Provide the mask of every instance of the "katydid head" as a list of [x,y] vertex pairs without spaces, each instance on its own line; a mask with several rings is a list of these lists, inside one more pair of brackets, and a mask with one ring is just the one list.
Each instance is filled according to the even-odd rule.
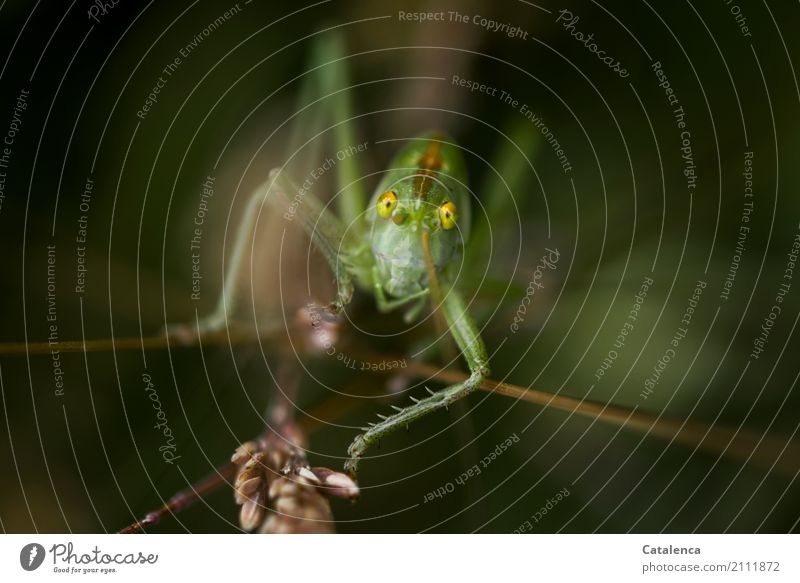
[[408,141],[396,155],[374,195],[366,214],[375,266],[374,283],[397,299],[409,298],[435,285],[433,281],[450,264],[458,260],[469,232],[470,213],[465,164],[461,150],[443,132],[433,131]]
[[430,175],[422,175],[424,179],[434,184],[426,186],[426,197],[419,196],[420,174],[410,174],[375,196],[370,212],[372,250],[376,262],[378,282],[388,293],[397,298],[408,297],[430,286],[430,265],[439,274],[450,263],[457,259],[463,246],[463,232],[460,228],[458,204],[453,198],[451,189],[443,182]]

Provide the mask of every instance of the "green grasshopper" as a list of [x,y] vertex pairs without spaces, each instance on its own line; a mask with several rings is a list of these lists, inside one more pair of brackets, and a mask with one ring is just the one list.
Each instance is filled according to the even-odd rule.
[[351,444],[346,469],[355,473],[360,458],[368,448],[386,435],[429,413],[445,407],[475,390],[489,373],[486,351],[476,326],[454,284],[452,272],[463,255],[464,244],[469,234],[470,200],[466,185],[466,166],[459,147],[441,133],[430,132],[409,141],[395,157],[366,208],[347,226],[310,193],[294,196],[297,191],[278,169],[270,174],[270,194],[285,204],[292,203],[292,213],[286,216],[297,220],[329,263],[336,276],[338,291],[336,298],[327,308],[336,314],[350,301],[355,287],[373,293],[380,311],[384,313],[408,305],[404,320],[413,322],[428,301],[442,309],[448,329],[469,366],[470,375],[466,381],[449,386],[406,408],[395,407],[397,412],[372,425]]
[[[457,269],[465,255],[487,248],[487,222],[481,222],[470,236],[471,204],[465,161],[460,147],[443,132],[432,131],[407,139],[368,200],[361,190],[361,177],[354,157],[347,156],[336,165],[340,190],[335,199],[336,213],[306,189],[299,190],[282,167],[272,170],[263,186],[252,195],[237,236],[217,310],[201,322],[199,332],[223,329],[233,317],[241,290],[236,289],[244,269],[243,260],[260,211],[265,201],[290,222],[300,225],[332,269],[337,286],[336,296],[326,309],[336,315],[350,302],[356,288],[374,295],[377,307],[382,313],[405,307],[405,321],[412,322],[429,303],[436,315],[445,316],[439,328],[446,328],[469,366],[469,375],[464,381],[446,387],[406,408],[395,407],[395,413],[369,426],[351,443],[345,468],[354,474],[364,453],[384,437],[426,415],[446,407],[476,390],[489,375],[488,357],[477,326],[458,289]],[[348,122],[353,118],[347,98],[347,74],[341,36],[327,34],[315,41],[308,77],[301,92],[302,109],[321,102],[330,116],[327,130],[319,117],[315,121],[318,131],[302,134],[315,136],[303,145],[318,144],[320,135],[330,132],[339,148],[358,143]],[[512,128],[509,148],[500,153],[496,180],[482,186],[482,190],[506,189],[509,193],[526,179],[528,156],[537,149],[538,141],[526,127]],[[485,210],[491,220],[500,223],[512,217],[511,197],[494,196],[487,200]],[[627,414],[669,433],[670,424],[628,410]],[[301,151],[297,135],[287,149],[291,152]],[[704,440],[704,429],[686,441]],[[597,417],[608,417],[605,406]]]
[[[237,302],[236,282],[240,279],[248,239],[264,201],[288,220],[301,226],[332,269],[337,287],[336,297],[326,308],[332,315],[340,312],[350,301],[356,287],[373,294],[381,313],[406,306],[405,321],[413,322],[430,302],[442,328],[440,308],[448,329],[470,368],[468,380],[449,386],[413,404],[371,425],[351,443],[346,468],[354,474],[365,451],[386,435],[473,392],[489,374],[487,354],[477,328],[455,284],[454,272],[461,260],[470,229],[470,195],[466,185],[466,164],[461,150],[445,133],[432,131],[408,140],[396,155],[368,203],[359,188],[360,173],[352,156],[338,164],[339,181],[346,184],[337,200],[338,216],[307,190],[296,187],[283,168],[271,170],[268,180],[253,194],[245,212],[226,275],[224,289],[216,311],[200,322],[200,332],[222,329],[231,318]],[[315,103],[330,98],[332,134],[338,144],[355,144],[349,125],[341,122],[350,118],[350,108],[344,92],[347,76],[342,57],[343,43],[339,35],[325,35],[315,42],[312,65],[301,93],[301,99],[322,95]]]
[[[487,236],[487,222],[478,223],[470,236],[471,201],[466,184],[466,165],[460,148],[444,132],[428,132],[416,138],[409,136],[378,184],[370,201],[360,192],[361,175],[352,156],[336,164],[341,192],[335,197],[336,213],[311,193],[294,185],[284,167],[270,171],[267,182],[252,195],[237,233],[217,309],[198,323],[199,339],[207,332],[220,332],[239,317],[247,251],[261,208],[265,202],[305,231],[332,269],[337,286],[336,296],[327,307],[332,314],[344,310],[357,288],[374,296],[378,310],[385,312],[404,308],[406,321],[416,320],[428,304],[443,320],[469,366],[469,376],[462,382],[447,387],[364,429],[352,442],[346,467],[354,473],[366,451],[384,436],[477,390],[489,373],[487,353],[477,327],[458,288],[464,281],[457,269],[464,256],[484,248]],[[604,421],[676,443],[746,463],[754,460],[771,473],[776,466],[788,476],[797,476],[797,443],[779,436],[679,419],[672,419],[629,408],[507,385],[518,390],[515,399],[530,393],[532,403]],[[306,104],[323,103],[332,115],[329,128],[307,133],[313,148],[317,137],[330,131],[339,147],[356,144],[348,123],[352,118],[346,97],[347,85],[339,36],[321,35],[301,96]],[[495,193],[503,186],[510,194],[527,179],[527,157],[536,147],[536,136],[524,125],[512,124],[508,146],[498,153],[497,182],[491,178],[480,190]],[[189,333],[185,325],[173,327],[176,335],[59,343],[62,351],[139,349],[169,346],[171,341]],[[176,511],[211,488],[207,479],[174,498],[134,527],[153,523],[155,517]],[[511,197],[493,196],[486,200],[486,213],[496,225],[512,217]],[[0,354],[51,354],[51,342],[0,344]],[[289,152],[301,151],[295,139],[286,145]],[[215,485],[226,484],[225,476],[217,472]]]

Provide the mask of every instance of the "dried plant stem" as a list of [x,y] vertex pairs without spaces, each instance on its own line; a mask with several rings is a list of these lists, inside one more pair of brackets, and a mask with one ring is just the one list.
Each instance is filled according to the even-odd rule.
[[[487,379],[480,386],[481,390],[598,420],[741,462],[745,462],[793,476],[800,470],[800,444],[779,436],[759,433],[748,429],[706,424],[698,421],[677,419],[640,411],[636,409],[602,403]],[[0,355],[21,355],[46,354],[55,349],[63,353],[116,350],[157,349],[198,346],[201,339],[198,335],[176,338],[166,334],[157,336],[78,341],[20,343],[0,343]],[[237,466],[232,463],[221,465],[214,473],[172,497],[167,504],[124,529],[119,533],[134,533],[156,523],[167,514],[179,511],[233,478]],[[203,346],[275,341],[277,329],[251,330],[232,329],[202,333]],[[416,377],[427,377],[448,384],[462,382],[469,375],[456,370],[418,362],[409,362],[403,373]],[[352,407],[352,400],[334,397],[323,402],[314,416],[322,419],[341,414]],[[392,356],[357,351],[353,353],[366,361],[386,360]],[[313,431],[320,424],[312,416],[298,421],[305,431]]]
[[177,493],[165,504],[160,508],[149,513],[139,520],[119,531],[119,534],[132,534],[142,532],[145,527],[155,525],[166,515],[176,513],[181,511],[222,485],[227,483],[234,478],[237,467],[235,463],[229,462],[217,468],[215,472],[188,488]]
[[[148,513],[141,519],[120,530],[117,534],[133,534],[143,532],[144,528],[155,525],[163,518],[169,514],[180,512],[201,498],[224,485],[232,485],[232,481],[236,475],[239,465],[231,461],[217,467],[214,472],[188,488],[174,495],[168,502],[158,509]],[[325,400],[310,411],[311,416],[298,420],[298,428],[308,435],[321,426],[319,419],[331,419],[345,413],[352,400],[339,395],[335,395]]]
[[[109,339],[60,341],[55,343],[45,342],[16,342],[0,343],[0,355],[24,355],[47,354],[54,350],[64,353],[87,352],[99,352],[115,350],[149,350],[198,346],[200,339],[197,335],[190,335],[178,339],[173,335],[164,335],[137,337],[128,337]],[[258,341],[272,340],[276,333],[276,329],[258,330],[231,329],[202,333],[202,345],[244,344]]]
[[[793,477],[800,469],[800,444],[778,436],[758,433],[748,429],[706,424],[688,419],[684,420],[639,411],[635,409],[602,403],[487,379],[480,386],[481,390],[576,414],[670,441],[741,462],[747,462],[768,469],[774,469]],[[442,369],[433,365],[410,362],[404,372],[419,377],[429,377],[446,384],[463,381],[469,375],[450,369]]]

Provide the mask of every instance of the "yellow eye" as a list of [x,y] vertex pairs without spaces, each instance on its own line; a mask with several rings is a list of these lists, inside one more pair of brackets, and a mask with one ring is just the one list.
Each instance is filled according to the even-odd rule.
[[393,191],[387,191],[379,197],[377,205],[377,210],[380,216],[384,218],[389,218],[397,205],[397,194]]
[[458,219],[456,206],[453,202],[449,201],[439,207],[439,216],[442,228],[445,230],[453,229],[456,225],[457,217]]

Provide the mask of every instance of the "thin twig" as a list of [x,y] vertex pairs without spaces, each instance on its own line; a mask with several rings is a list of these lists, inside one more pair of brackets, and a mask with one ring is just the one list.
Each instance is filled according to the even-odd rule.
[[[678,419],[639,411],[635,409],[572,397],[487,379],[480,386],[480,390],[498,394],[594,419],[702,450],[706,452],[743,462],[753,463],[764,468],[777,470],[793,477],[800,469],[800,444],[790,441],[785,437],[763,434],[748,429],[706,424],[698,421]],[[442,369],[433,365],[411,362],[405,371],[417,377],[429,377],[448,384],[460,382],[466,379],[468,375],[451,369]]]
[[[691,420],[683,420],[639,411],[635,409],[593,401],[487,379],[479,386],[482,390],[598,420],[742,462],[749,462],[794,476],[800,469],[800,444],[772,435],[763,435],[748,429],[706,424]],[[177,339],[164,336],[79,341],[24,343],[0,343],[0,355],[44,354],[56,349],[62,352],[103,351],[113,347],[117,350],[138,349],[160,349],[172,346],[189,347],[199,344],[199,336]],[[180,511],[232,478],[236,468],[235,464],[228,463],[217,468],[216,472],[172,497],[168,503],[125,528],[119,533],[134,533],[156,523],[167,514]],[[276,330],[245,332],[241,330],[224,330],[219,332],[204,333],[202,339],[203,345],[233,344],[272,340]],[[416,377],[427,377],[449,384],[464,381],[469,375],[451,368],[445,369],[430,364],[410,362],[404,371]],[[321,415],[300,419],[308,432],[317,429],[318,423],[313,417],[326,418],[326,413],[342,414],[344,399],[336,398],[325,402],[318,408]],[[364,359],[386,359],[387,355],[380,355],[364,352],[358,354]],[[397,371],[369,371],[389,375]]]
[[[173,496],[168,503],[157,510],[150,512],[142,519],[120,530],[118,534],[134,534],[142,531],[145,527],[155,525],[168,514],[179,512],[219,487],[229,483],[235,476],[239,466],[232,462],[227,462],[219,467],[211,474],[195,484]],[[322,425],[321,419],[334,419],[346,412],[349,404],[353,403],[352,399],[348,399],[339,394],[334,394],[309,411],[310,416],[305,416],[298,421],[299,429],[306,434],[310,434]],[[359,385],[367,385],[362,381],[353,386],[348,387],[348,393],[359,389]]]
[[155,525],[166,515],[180,512],[221,485],[227,483],[234,478],[237,467],[235,463],[229,462],[217,468],[215,472],[190,487],[175,494],[168,502],[158,509],[149,513],[142,519],[120,530],[118,534],[130,534],[142,532],[145,527]]
[[[800,445],[771,435],[762,435],[747,429],[736,429],[718,425],[713,426],[690,420],[683,420],[641,412],[625,407],[616,406],[535,389],[528,389],[512,384],[487,379],[480,386],[481,390],[576,414],[679,443],[739,461],[748,461],[764,467],[771,467],[789,475],[794,475],[800,468]],[[231,479],[237,466],[231,462],[218,468],[216,472],[195,485],[175,495],[161,508],[148,514],[141,520],[121,530],[122,534],[139,532],[146,526],[154,525],[167,514],[178,512]],[[462,372],[423,363],[410,362],[404,371],[416,377],[428,377],[448,384],[462,381],[468,376]],[[307,432],[312,432],[320,426],[315,419],[326,418],[326,413],[342,414],[344,398],[336,396],[326,400],[300,422]],[[374,359],[378,355],[368,355]]]
[[[0,343],[0,355],[48,354],[54,350],[63,353],[88,352],[97,352],[115,350],[152,350],[156,349],[194,347],[199,345],[199,337],[195,334],[188,334],[180,339],[175,335],[163,335],[140,337],[126,337],[113,339],[81,340],[51,342],[14,342]],[[202,341],[203,345],[242,344],[273,339],[276,333],[276,329],[254,330],[232,329],[203,333]]]

